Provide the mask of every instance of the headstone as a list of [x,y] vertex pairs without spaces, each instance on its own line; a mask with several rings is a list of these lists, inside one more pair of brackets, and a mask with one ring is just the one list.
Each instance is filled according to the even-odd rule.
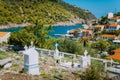
[[27,50],[29,48],[25,45],[24,49]]
[[110,62],[111,64],[111,68],[113,63],[113,62],[112,58]]
[[84,56],[81,57],[81,67],[83,68],[87,68],[90,64],[91,66],[91,60],[90,56],[87,56],[88,53],[85,49]]
[[107,61],[105,60],[103,61],[104,65],[104,70],[107,71]]
[[57,63],[61,63],[61,57],[63,56],[59,55],[58,44],[56,42],[55,47],[56,47],[54,55],[54,60],[55,58]]
[[35,49],[35,47],[32,47],[30,48],[27,49],[26,47],[24,53],[23,51],[24,57],[24,66],[25,72],[26,70],[28,74],[37,75],[39,75],[40,74],[39,69],[39,54]]
[[49,49],[48,54],[49,55],[51,55],[51,51]]
[[84,55],[85,56],[87,56],[88,53],[87,50],[85,50]]
[[33,41],[31,41],[31,48],[33,45]]
[[59,51],[57,47],[58,47],[58,46],[57,42],[55,45],[56,49],[55,50],[54,57],[55,59],[59,59]]

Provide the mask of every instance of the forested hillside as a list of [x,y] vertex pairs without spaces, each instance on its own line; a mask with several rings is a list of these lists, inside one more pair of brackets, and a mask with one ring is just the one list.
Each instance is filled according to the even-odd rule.
[[86,11],[81,9],[68,4],[60,0],[0,0],[0,25],[4,25],[10,23],[15,23],[19,24],[29,22],[29,23],[33,23],[35,20],[39,20],[41,23],[42,24],[53,24],[57,22],[64,21],[68,21],[75,18],[76,17],[82,18],[84,19],[88,19],[95,18],[90,12],[86,12]]

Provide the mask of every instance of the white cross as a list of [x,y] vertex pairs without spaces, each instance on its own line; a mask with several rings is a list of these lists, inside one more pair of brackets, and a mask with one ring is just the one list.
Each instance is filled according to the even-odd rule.
[[58,49],[58,44],[56,42],[55,47],[56,45],[56,49]]

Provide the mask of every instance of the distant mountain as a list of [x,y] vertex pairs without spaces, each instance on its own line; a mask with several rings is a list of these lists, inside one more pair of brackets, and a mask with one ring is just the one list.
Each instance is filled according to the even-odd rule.
[[95,19],[95,16],[88,11],[86,10],[81,9],[77,7],[64,2],[61,0],[0,0],[0,25],[2,25],[10,23],[15,23],[19,24],[29,22],[27,23],[32,23],[36,20],[38,20],[42,23],[40,24],[54,24],[58,22],[70,21],[71,20],[77,18],[81,18],[86,20],[87,19]]

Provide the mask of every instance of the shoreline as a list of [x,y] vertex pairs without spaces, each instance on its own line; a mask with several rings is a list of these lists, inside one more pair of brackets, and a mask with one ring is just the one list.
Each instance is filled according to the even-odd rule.
[[[84,23],[84,19],[82,19],[76,18],[78,19],[74,19],[69,21],[61,22],[56,22],[58,23],[51,25],[55,27],[64,26],[74,26],[75,25]],[[19,27],[25,27],[31,25],[30,23],[17,24],[13,23],[10,23],[6,25],[0,25],[0,29],[5,29]]]
[[62,22],[58,22],[55,24],[51,26],[54,26],[56,27],[61,26],[74,26],[75,25],[84,23],[84,20],[82,19],[73,19],[73,20]]
[[0,29],[5,29],[18,27],[25,27],[31,25],[29,23],[25,23],[21,24],[9,23],[11,24],[4,25],[0,25]]

